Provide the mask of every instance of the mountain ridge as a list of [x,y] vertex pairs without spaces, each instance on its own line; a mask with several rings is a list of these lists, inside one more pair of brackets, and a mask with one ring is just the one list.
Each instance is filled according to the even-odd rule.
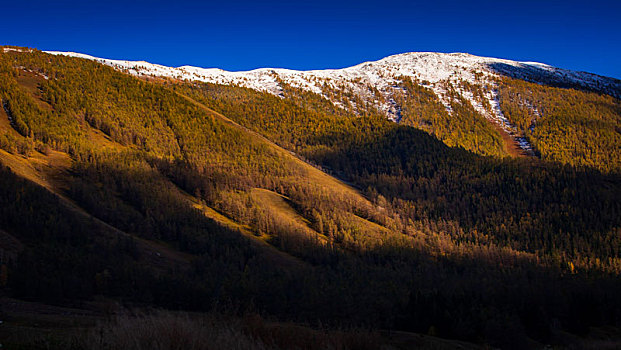
[[[349,67],[305,70],[298,70],[286,68],[263,67],[250,70],[230,71],[215,67],[208,68],[186,65],[175,67],[152,63],[143,60],[135,61],[102,58],[82,53],[67,51],[51,51],[43,51],[52,54],[83,58],[97,61],[118,68],[134,69],[134,75],[172,76],[172,74],[157,70],[166,70],[179,71],[184,79],[202,81],[218,78],[206,74],[224,74],[234,78],[240,75],[245,75],[253,73],[309,74],[332,73],[357,70],[361,68],[365,69],[372,65],[386,62],[395,63],[404,63],[397,60],[410,57],[423,58],[430,56],[458,58],[467,59],[477,63],[486,63],[507,64],[522,68],[526,67],[556,72],[562,75],[569,75],[568,79],[599,80],[606,80],[615,85],[613,94],[617,97],[621,96],[621,80],[584,71],[578,71],[560,68],[545,63],[530,61],[521,61],[475,55],[464,52],[445,53],[428,51],[429,52],[408,52],[386,56],[382,59],[362,62]],[[444,71],[442,75],[436,76],[436,80],[442,80],[450,76]],[[427,80],[434,77],[428,75],[420,78]],[[20,49],[4,48],[5,52],[9,50],[19,51]],[[421,70],[414,70],[414,73],[421,73]]]
[[324,96],[336,106],[360,114],[367,113],[369,105],[393,121],[401,122],[403,103],[397,102],[403,94],[404,79],[408,78],[424,88],[432,90],[449,115],[454,115],[452,103],[456,97],[467,102],[478,114],[494,124],[513,139],[515,144],[526,154],[533,154],[533,149],[526,135],[520,133],[512,122],[503,113],[499,100],[500,79],[506,77],[559,87],[573,87],[607,94],[617,98],[621,97],[621,81],[616,79],[585,72],[579,72],[558,68],[540,62],[525,62],[478,56],[465,53],[410,52],[388,56],[380,60],[363,62],[354,66],[338,69],[308,70],[297,70],[278,68],[262,68],[246,71],[227,71],[217,68],[202,68],[190,66],[171,67],[140,61],[110,60],[73,52],[46,51],[47,53],[90,59],[139,76],[151,76],[228,85],[234,85],[283,96],[284,84]]
[[[133,60],[111,59],[99,57],[83,53],[73,51],[43,50],[41,51],[52,54],[85,58],[93,60],[103,60],[107,62],[122,62],[146,64],[163,67],[176,69],[185,68],[190,68],[219,71],[231,73],[245,73],[257,71],[268,70],[299,72],[335,71],[362,66],[369,63],[373,63],[396,57],[411,55],[434,55],[459,56],[488,59],[498,61],[516,63],[550,69],[555,69],[580,73],[616,80],[620,79],[586,71],[574,70],[557,67],[546,63],[534,61],[524,61],[493,57],[476,55],[465,52],[446,52],[424,51],[417,51],[405,52],[386,56],[377,60],[369,60],[349,66],[340,68],[306,69],[296,69],[280,67],[261,67],[245,70],[227,70],[216,67],[202,67],[190,65],[170,66],[162,64],[153,63],[143,60]],[[4,47],[5,52],[12,51],[21,51],[23,50],[9,47]]]

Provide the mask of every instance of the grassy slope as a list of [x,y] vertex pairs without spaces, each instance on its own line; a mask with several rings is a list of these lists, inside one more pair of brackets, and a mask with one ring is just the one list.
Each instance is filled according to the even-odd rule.
[[310,227],[310,221],[302,216],[292,207],[287,202],[289,199],[277,193],[264,189],[256,188],[251,190],[251,196],[256,202],[259,208],[264,209],[266,214],[273,220],[281,224],[286,225],[286,229],[295,232],[299,235],[301,235],[306,239],[314,240],[319,244],[326,244],[327,238]]
[[[97,221],[112,232],[117,233],[127,234],[94,217],[66,195],[67,184],[73,181],[69,172],[73,160],[67,153],[50,150],[48,156],[36,151],[28,157],[12,154],[0,149],[0,163],[10,168],[14,173],[39,185],[59,196],[67,207],[72,209],[81,215]],[[143,239],[134,235],[133,239],[137,240],[139,249],[148,255],[161,257],[165,262],[158,259],[152,260],[158,266],[163,267],[182,264],[186,265],[192,259],[191,255],[172,249],[166,243]],[[225,226],[241,233],[252,240],[259,241],[257,237],[251,233],[246,225],[242,225],[216,211],[203,203],[195,197],[184,192],[169,181],[174,194],[182,201],[204,212],[205,216]],[[277,251],[272,246],[258,243],[256,247],[261,250],[275,263],[290,267],[298,265],[302,262],[285,253]],[[99,131],[89,127],[89,135],[96,145],[119,150],[125,147],[111,141]],[[18,138],[24,138],[9,126],[10,130],[5,128],[3,132],[12,133]],[[0,126],[8,125],[8,118],[4,124]]]
[[[350,202],[360,203],[368,209],[374,206],[352,187],[306,163],[266,138],[244,127],[186,95],[178,94],[180,98],[199,108],[205,115],[223,127],[235,130],[249,139],[259,147],[266,147],[271,157],[293,169],[293,175],[286,175],[285,182],[297,182],[297,178],[304,178],[307,183],[325,193],[326,197],[345,198]],[[80,208],[78,203],[68,197],[67,189],[74,180],[71,171],[74,160],[66,152],[47,150],[48,155],[35,151],[28,156],[13,154],[0,150],[0,160],[17,174],[41,185],[59,196],[71,207],[88,216],[93,215],[86,209]],[[168,179],[162,178],[168,185],[172,195],[189,206],[201,210],[206,217],[249,238],[257,243],[256,247],[264,252],[271,260],[287,266],[300,265],[300,260],[265,244],[271,236],[257,236],[257,229],[208,205],[203,201],[189,194]],[[83,123],[81,131],[86,143],[102,152],[123,152],[138,148],[131,144],[122,144],[89,123]],[[311,236],[324,238],[308,226],[310,222],[289,206],[287,211],[281,202],[273,205],[275,201],[261,203],[262,198],[258,199],[257,207],[267,204],[274,215],[278,216],[278,222],[289,228],[296,227],[301,228]],[[45,80],[42,75],[24,70],[18,70],[16,81],[23,90],[39,107],[49,111],[55,110],[50,104],[44,101],[39,87]],[[28,140],[10,125],[6,112],[2,110],[0,125],[2,131],[13,136],[19,140]],[[146,242],[162,251],[170,249],[169,245],[141,238],[134,235],[136,239]],[[380,235],[388,235],[392,234],[389,230],[373,223],[376,228],[370,231]],[[252,196],[263,196],[269,192],[276,196],[280,195],[266,190],[255,189],[249,192]],[[368,222],[353,214],[348,214],[364,228]],[[104,223],[106,219],[93,218]]]
[[332,176],[327,174],[303,161],[298,158],[292,153],[260,134],[239,124],[231,119],[221,114],[183,93],[176,92],[181,96],[210,114],[256,139],[267,145],[277,153],[279,158],[283,158],[287,161],[293,162],[295,167],[299,167],[302,171],[302,175],[307,179],[314,183],[318,184],[323,187],[339,193],[342,193],[348,196],[352,196],[359,200],[369,204],[369,202],[354,188],[340,180]]

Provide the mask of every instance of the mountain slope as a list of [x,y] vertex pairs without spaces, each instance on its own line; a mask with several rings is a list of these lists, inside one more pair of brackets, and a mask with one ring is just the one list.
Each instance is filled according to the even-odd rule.
[[[621,184],[618,176],[536,160],[484,157],[444,143],[420,130],[391,122],[377,112],[360,115],[335,106],[322,95],[283,84],[283,97],[242,87],[161,79],[140,79],[89,60],[14,48],[0,54],[0,97],[4,111],[0,131],[1,161],[16,171],[1,170],[0,224],[2,232],[21,243],[9,245],[11,261],[1,260],[4,282],[1,292],[17,297],[60,303],[83,303],[100,296],[124,303],[197,311],[223,307],[241,312],[256,312],[280,319],[336,326],[363,326],[430,333],[503,347],[553,341],[567,332],[582,333],[597,325],[615,325],[621,314],[620,271]],[[148,242],[186,261],[181,267],[152,253],[149,258],[163,263],[151,268],[136,242]],[[435,110],[439,103],[412,87],[420,99],[407,101],[410,110]],[[119,238],[99,234],[101,226],[120,234]],[[23,176],[47,186],[48,190],[19,177]],[[66,208],[72,202],[83,215]]]
[[[620,166],[606,150],[598,151],[597,160],[589,160],[588,149],[580,149],[576,155],[564,149],[550,150],[547,141],[537,140],[548,136],[530,132],[536,128],[537,121],[545,124],[544,118],[534,118],[528,128],[523,128],[520,116],[501,106],[500,97],[502,90],[510,89],[521,81],[536,83],[553,92],[558,91],[548,87],[584,90],[586,95],[608,94],[612,98],[600,97],[602,103],[617,104],[621,95],[621,81],[588,73],[570,71],[539,63],[480,57],[462,53],[408,53],[390,56],[375,62],[366,62],[349,68],[308,71],[264,68],[246,72],[229,72],[218,69],[206,69],[188,66],[173,68],[148,63],[103,59],[76,53],[51,52],[51,53],[85,58],[97,61],[138,76],[152,76],[246,87],[288,98],[292,88],[314,93],[325,97],[337,107],[359,114],[381,114],[394,121],[422,129],[436,136],[450,146],[460,146],[483,155],[505,156],[510,155],[537,155],[551,160],[596,167],[606,171],[615,171]],[[532,104],[519,104],[524,113],[543,113],[544,108],[534,109]],[[591,144],[594,138],[586,137],[589,148],[611,149],[608,145]],[[614,112],[607,117],[615,125],[621,114]],[[568,119],[570,127],[584,128],[574,119]],[[576,141],[560,132],[558,137],[567,139],[564,143],[570,144]],[[571,135],[583,135],[586,131],[580,130]],[[590,111],[581,111],[587,119]],[[561,93],[556,93],[558,99],[562,99]]]
[[[155,76],[228,85],[236,85],[277,94],[281,92],[281,82],[317,93],[322,94],[323,85],[328,84],[332,89],[344,85],[361,97],[369,98],[367,87],[372,86],[381,92],[383,99],[373,101],[380,110],[385,111],[393,120],[399,120],[398,112],[391,103],[390,98],[399,78],[404,76],[412,78],[432,87],[435,92],[442,98],[445,92],[439,83],[444,82],[456,83],[466,81],[472,84],[493,83],[489,78],[495,75],[504,75],[523,80],[562,86],[578,86],[607,93],[617,98],[621,97],[621,81],[589,73],[566,70],[535,62],[523,62],[483,57],[462,53],[447,54],[430,52],[415,52],[395,55],[373,62],[365,62],[348,68],[306,71],[272,68],[264,68],[243,72],[230,72],[215,68],[208,69],[190,66],[183,66],[175,68],[153,64],[143,61],[129,61],[105,59],[72,52],[46,51],[50,53],[90,59],[103,63],[139,76]],[[490,103],[494,102],[496,95],[488,95]],[[468,91],[460,91],[466,95]]]

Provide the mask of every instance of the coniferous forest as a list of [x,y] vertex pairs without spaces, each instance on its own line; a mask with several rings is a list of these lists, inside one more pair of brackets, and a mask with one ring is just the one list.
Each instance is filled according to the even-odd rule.
[[[284,84],[281,97],[241,87],[155,78],[139,78],[93,61],[22,49],[0,53],[0,297],[0,318],[19,321],[9,301],[93,310],[152,309],[206,314],[201,324],[263,344],[261,348],[381,348],[387,331],[408,332],[483,347],[515,348],[619,346],[601,334],[618,334],[621,326],[621,100],[608,95],[569,87],[554,87],[506,77],[500,83],[500,106],[506,116],[533,145],[535,156],[510,157],[500,132],[455,93],[450,116],[431,91],[404,77],[401,121],[395,124],[370,105],[355,111],[337,107],[322,96]],[[72,335],[51,333],[46,348],[84,348]],[[0,330],[4,343],[42,348],[7,330]],[[283,328],[308,336],[308,345],[286,343]],[[182,326],[198,315],[160,317]],[[281,328],[270,328],[254,318],[282,324]],[[137,326],[129,319],[121,322],[128,330]]]

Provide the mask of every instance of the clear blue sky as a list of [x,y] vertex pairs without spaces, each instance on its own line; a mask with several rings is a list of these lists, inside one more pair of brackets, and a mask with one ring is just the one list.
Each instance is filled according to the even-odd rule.
[[397,53],[413,51],[464,52],[478,55],[541,62],[569,69],[580,70],[621,78],[621,0],[509,1],[453,1],[449,0],[407,1],[382,0],[372,1],[231,1],[141,0],[77,1],[63,0],[53,1],[26,0],[2,2],[0,25],[0,44],[25,46],[48,50],[76,51],[101,57],[148,61],[173,66],[189,64],[204,67],[217,67],[229,70],[243,70],[261,67],[281,67],[299,69],[339,68]]

